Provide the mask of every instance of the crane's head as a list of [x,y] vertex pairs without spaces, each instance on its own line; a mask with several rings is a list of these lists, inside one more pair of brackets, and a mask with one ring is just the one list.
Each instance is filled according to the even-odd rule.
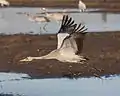
[[44,8],[40,8],[41,11],[46,12],[47,10],[47,9],[43,7]]

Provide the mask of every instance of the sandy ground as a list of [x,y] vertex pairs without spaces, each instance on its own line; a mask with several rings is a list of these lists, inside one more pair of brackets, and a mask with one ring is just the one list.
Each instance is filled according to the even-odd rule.
[[39,76],[40,78],[49,77],[70,77],[68,78],[83,76],[83,77],[88,76],[96,76],[98,77],[103,75],[116,74],[120,74],[120,32],[105,32],[101,33],[88,33],[84,42],[84,46],[83,50],[82,55],[90,59],[86,63],[82,64],[70,63],[62,63],[56,60],[34,60],[31,62],[26,62],[28,63],[18,61],[28,56],[41,56],[48,53],[56,48],[56,44],[57,40],[56,39],[56,35],[31,35],[25,34],[27,35],[22,34],[14,35],[0,35],[0,71],[3,72],[19,72],[26,73],[32,76],[32,77],[36,77]]

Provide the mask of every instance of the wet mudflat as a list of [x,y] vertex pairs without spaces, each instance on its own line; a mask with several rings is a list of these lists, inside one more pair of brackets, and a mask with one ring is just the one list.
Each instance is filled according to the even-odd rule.
[[57,41],[55,35],[27,35],[22,34],[12,35],[1,35],[0,38],[0,71],[9,72],[21,72],[26,73],[34,77],[34,76],[45,77],[71,77],[69,78],[83,76],[83,77],[90,76],[96,76],[98,77],[103,75],[114,74],[119,74],[120,72],[120,68],[119,70],[120,64],[120,33],[118,32],[103,32],[99,33],[88,33],[84,42],[84,46],[83,50],[82,55],[90,59],[84,64],[66,63],[62,63],[56,60],[34,60],[31,62],[20,62],[18,61],[28,56],[40,56],[44,55],[48,53],[56,48]]

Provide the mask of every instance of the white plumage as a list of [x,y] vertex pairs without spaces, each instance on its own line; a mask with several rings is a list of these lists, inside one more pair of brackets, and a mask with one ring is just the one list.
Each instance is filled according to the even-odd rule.
[[80,0],[79,0],[78,7],[81,13],[82,10],[82,12],[86,10],[86,6],[85,3],[84,3]]
[[0,0],[0,3],[2,7],[5,6],[9,6],[10,4],[8,1],[4,0]]
[[84,32],[88,29],[84,27],[86,26],[82,26],[82,28],[80,23],[77,27],[77,24],[74,24],[74,20],[71,20],[73,19],[67,16],[69,15],[64,15],[63,18],[62,22],[61,27],[58,33],[57,32],[58,42],[57,49],[54,50],[47,55],[39,57],[28,57],[22,60],[19,61],[31,61],[35,59],[56,59],[62,62],[73,62],[78,63],[82,61],[83,61],[87,60],[82,56],[80,54],[82,50],[83,44],[83,42],[85,35],[87,32]]
[[57,49],[59,49],[62,43],[65,38],[66,37],[70,35],[67,33],[59,33],[58,35],[57,33],[57,38],[59,42],[57,44]]
[[57,12],[55,13],[48,13],[46,8],[42,8],[39,10],[43,10],[41,11],[45,12],[46,17],[48,17],[50,19],[57,21],[61,21],[63,17],[63,15],[68,15],[64,12],[66,12],[65,8],[62,13]]
[[28,13],[25,13],[25,14],[28,18],[30,21],[37,22],[50,22],[50,19],[46,18],[48,17],[42,16],[35,16]]
[[[46,27],[48,22],[50,22],[50,19],[45,16],[35,16],[28,13],[24,13],[25,15],[26,16],[27,16],[29,21],[39,23],[46,22],[44,26],[43,27],[43,28],[46,32]],[[41,26],[40,29],[41,31]]]

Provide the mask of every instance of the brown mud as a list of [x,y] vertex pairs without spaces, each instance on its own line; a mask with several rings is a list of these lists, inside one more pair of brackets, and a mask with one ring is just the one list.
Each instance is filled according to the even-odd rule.
[[85,63],[84,64],[72,63],[63,63],[57,60],[34,60],[31,62],[20,62],[18,61],[28,56],[41,56],[47,54],[51,51],[55,49],[56,49],[57,40],[56,39],[56,35],[30,35],[26,34],[8,35],[0,35],[0,71],[3,72],[11,72],[26,73],[34,77],[38,76],[42,78],[47,77],[71,77],[69,78],[82,76],[83,77],[90,76],[94,76],[99,77],[104,75],[108,75],[112,74],[112,75],[116,74],[120,74],[120,32],[103,32],[99,33],[95,32],[97,33],[88,33],[84,42],[84,47],[82,52],[81,55],[85,56],[90,59]]

